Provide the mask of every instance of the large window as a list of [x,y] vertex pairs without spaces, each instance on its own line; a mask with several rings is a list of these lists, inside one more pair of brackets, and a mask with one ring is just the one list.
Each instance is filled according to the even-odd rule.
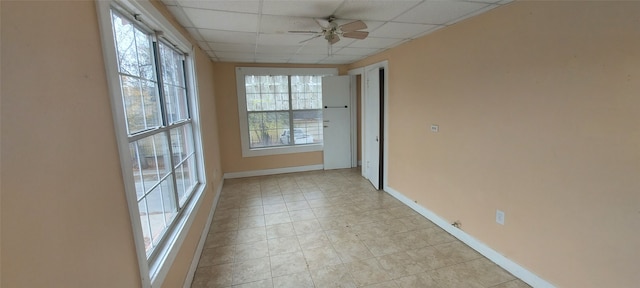
[[162,270],[171,265],[164,265],[174,248],[193,210],[196,194],[201,195],[204,181],[200,139],[195,113],[196,108],[193,85],[193,66],[185,45],[161,32],[162,27],[140,8],[151,7],[145,2],[133,2],[131,6],[123,7],[110,3],[99,3],[107,69],[113,100],[114,112],[127,196],[131,212],[138,254],[141,259],[141,269],[144,286],[150,285]]
[[335,75],[334,69],[296,69],[274,68],[252,68],[244,67],[237,70],[239,109],[244,156],[252,156],[301,152],[321,150],[323,138],[322,107],[322,76]]

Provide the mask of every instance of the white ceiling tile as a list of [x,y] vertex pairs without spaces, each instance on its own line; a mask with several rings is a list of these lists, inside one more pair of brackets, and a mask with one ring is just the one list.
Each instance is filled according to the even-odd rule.
[[279,33],[281,34],[288,33],[288,31],[321,31],[321,29],[312,18],[294,17],[263,15],[260,20],[260,32],[274,34]]
[[207,10],[187,8],[184,8],[184,12],[188,15],[195,27],[200,28],[233,31],[253,32],[257,29],[258,21],[258,16],[254,14],[249,14],[230,12],[226,12]]
[[198,41],[198,45],[204,50],[212,50],[210,46],[209,46],[207,42],[203,41]]
[[215,55],[219,58],[225,58],[244,59],[253,58],[255,57],[254,53],[250,53],[232,52],[228,52],[218,51],[220,52],[215,52]]
[[262,11],[263,15],[288,15],[300,17],[307,17],[312,18],[316,17],[321,18],[331,16],[343,1],[340,0],[334,0],[324,1],[312,0],[302,1],[298,0],[294,1],[272,0],[264,0]]
[[222,43],[209,43],[209,47],[211,47],[214,51],[229,52],[251,53],[255,53],[255,44],[244,44]]
[[326,56],[328,53],[328,49],[327,45],[305,45],[299,50],[298,50],[297,54],[304,55],[315,55],[320,54],[320,55],[324,54]]
[[328,57],[329,56],[325,53],[326,54],[308,55],[296,55],[292,56],[289,60],[289,62],[294,63],[305,63],[314,64]]
[[256,52],[258,54],[270,54],[289,55],[294,54],[301,48],[298,46],[276,46],[262,45],[258,45]]
[[213,10],[233,12],[252,13],[259,13],[259,0],[224,1],[220,0],[207,1],[199,0],[178,0],[178,2],[184,7]]
[[260,34],[257,39],[257,43],[260,45],[270,45],[293,46],[298,46],[302,45],[300,42],[309,38],[308,35],[292,34]]
[[383,38],[392,38],[403,39],[412,38],[416,36],[424,33],[433,29],[437,27],[436,25],[405,23],[388,22],[379,28],[375,30],[369,34],[370,37]]
[[198,29],[192,28],[185,28],[189,33],[192,37],[198,41],[204,41],[204,40],[200,34],[197,30]]
[[394,46],[403,41],[402,39],[380,38],[369,37],[362,40],[358,40],[352,43],[349,47],[356,48],[369,48],[386,49],[390,47]]
[[338,55],[332,55],[320,61],[319,64],[347,64],[355,62],[363,58],[363,56],[356,56],[350,55],[352,56]]
[[222,31],[218,30],[202,29],[198,29],[199,33],[201,34],[205,41],[209,42],[230,43],[251,44],[255,44],[256,40],[256,33],[242,32]]
[[163,4],[167,6],[174,6],[178,5],[177,1],[175,0],[162,0]]
[[285,63],[289,62],[290,57],[284,57],[274,56],[264,55],[256,59],[255,63]]
[[361,48],[344,47],[333,54],[337,55],[346,55],[363,56],[372,55],[378,53],[382,51],[382,49]]
[[[345,47],[349,45],[355,41],[363,41],[361,40],[357,40],[350,38],[341,38],[338,42],[332,45],[335,50],[336,46],[338,48]],[[307,46],[316,46],[327,47],[327,40],[322,37],[317,38],[307,42],[305,42]]]
[[484,3],[468,2],[458,1],[426,1],[395,19],[396,22],[402,22],[428,24],[436,24],[441,25],[448,23],[482,8],[488,5]]
[[351,1],[345,2],[343,6],[341,6],[335,14],[336,17],[346,19],[369,20],[390,21],[402,13],[410,9],[421,1],[413,1],[404,0],[400,1]]
[[486,6],[468,14],[467,14],[464,16],[454,20],[447,23],[446,24],[446,25],[450,25],[463,20],[486,12],[494,8],[499,7],[499,5],[488,5]]
[[193,25],[190,18],[186,15],[181,7],[175,6],[167,6],[167,8],[180,24],[185,27],[193,27]]

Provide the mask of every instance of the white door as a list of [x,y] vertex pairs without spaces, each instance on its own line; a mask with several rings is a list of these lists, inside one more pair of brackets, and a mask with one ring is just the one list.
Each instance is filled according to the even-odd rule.
[[369,180],[376,189],[380,189],[380,113],[380,85],[379,66],[364,72],[366,80],[365,94],[363,98],[364,104],[364,131],[363,140],[364,151],[363,176]]
[[351,168],[351,123],[350,76],[329,76],[322,79],[323,108],[323,119],[324,167],[325,170],[347,168]]

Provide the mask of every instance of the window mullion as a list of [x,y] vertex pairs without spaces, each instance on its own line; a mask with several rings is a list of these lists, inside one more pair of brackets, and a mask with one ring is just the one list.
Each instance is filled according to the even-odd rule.
[[[169,127],[170,125],[168,116],[168,112],[166,108],[166,96],[164,90],[163,64],[162,61],[159,47],[160,43],[158,39],[157,35],[155,35],[155,39],[153,47],[155,57],[158,85],[159,89],[158,90],[161,107],[162,114],[163,118],[163,123],[165,127]],[[169,160],[170,165],[169,172],[172,176],[173,194],[177,209],[176,213],[180,211],[182,207],[180,206],[178,193],[177,186],[177,180],[174,161],[171,134],[171,130],[167,129],[164,133],[168,140]]]
[[289,107],[289,112],[288,110],[289,118],[289,124],[290,128],[289,129],[290,133],[289,138],[290,136],[289,144],[291,145],[295,145],[295,135],[293,123],[293,103],[292,90],[292,86],[291,75],[288,75],[287,80],[288,78],[288,87]]

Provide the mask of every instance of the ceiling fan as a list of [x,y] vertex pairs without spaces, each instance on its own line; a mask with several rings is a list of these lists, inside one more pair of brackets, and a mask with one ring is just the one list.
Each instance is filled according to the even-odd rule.
[[323,37],[327,40],[329,45],[333,45],[340,40],[340,36],[347,38],[364,39],[368,36],[369,32],[358,30],[366,29],[367,25],[363,21],[359,20],[348,23],[347,24],[339,25],[335,22],[336,18],[331,16],[326,19],[314,18],[315,22],[321,27],[321,31],[289,31],[289,33],[310,34],[316,34],[312,37],[302,41],[299,43],[304,43],[319,37]]

